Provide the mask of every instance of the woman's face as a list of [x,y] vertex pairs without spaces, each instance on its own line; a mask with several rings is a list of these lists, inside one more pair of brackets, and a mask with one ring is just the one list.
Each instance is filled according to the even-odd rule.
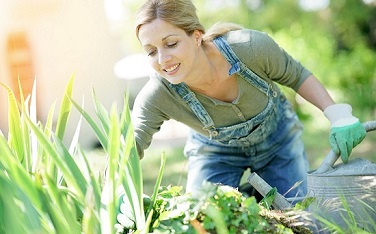
[[185,31],[165,21],[157,19],[150,23],[142,25],[139,30],[139,39],[149,58],[150,63],[154,70],[171,83],[176,84],[187,81],[191,72],[194,71],[198,48],[199,48],[198,44],[201,40],[201,32],[196,31],[190,36],[187,35]]

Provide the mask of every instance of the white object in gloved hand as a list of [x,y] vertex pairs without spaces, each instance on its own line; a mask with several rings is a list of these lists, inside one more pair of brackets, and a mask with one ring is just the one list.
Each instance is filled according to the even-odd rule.
[[329,139],[330,144],[332,149],[334,153],[341,156],[342,161],[347,164],[348,158],[353,148],[361,142],[365,138],[366,134],[366,130],[357,118],[352,115],[352,107],[348,104],[334,104],[329,106],[324,110],[324,114],[328,119],[331,123],[331,129]]
[[135,216],[131,206],[128,199],[125,195],[126,194],[122,194],[119,198],[119,207],[117,215],[117,222],[127,229],[133,229],[135,226]]

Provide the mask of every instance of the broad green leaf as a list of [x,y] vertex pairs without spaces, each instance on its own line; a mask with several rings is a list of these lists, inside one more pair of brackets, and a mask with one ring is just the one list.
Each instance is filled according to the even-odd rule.
[[224,218],[224,214],[217,208],[213,205],[211,204],[209,204],[205,210],[204,212],[214,221],[216,230],[218,234],[228,234],[229,232]]
[[296,203],[294,207],[294,210],[304,210],[308,208],[316,199],[316,197],[307,197],[305,198],[301,201]]
[[276,194],[277,194],[277,187],[276,189],[275,187],[271,189],[260,202],[260,206],[261,205],[267,209],[270,210],[273,202],[274,202]]

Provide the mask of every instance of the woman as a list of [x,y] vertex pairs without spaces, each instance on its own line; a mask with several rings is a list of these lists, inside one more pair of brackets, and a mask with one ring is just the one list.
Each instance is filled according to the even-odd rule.
[[[157,132],[164,121],[174,119],[187,125],[191,130],[184,152],[188,159],[188,177],[186,192],[196,192],[205,181],[238,187],[243,172],[248,168],[257,173],[269,184],[287,197],[304,196],[306,192],[306,175],[308,165],[301,136],[303,128],[289,102],[277,87],[276,83],[290,87],[324,113],[331,123],[330,144],[335,153],[340,154],[343,161],[347,161],[353,147],[360,143],[365,136],[365,130],[357,118],[353,116],[351,106],[347,104],[335,104],[326,90],[314,75],[277,45],[267,34],[253,30],[245,29],[233,24],[217,24],[206,32],[196,15],[196,8],[190,0],[148,0],[140,9],[136,18],[136,35],[149,58],[150,63],[155,72],[137,97],[133,109],[132,118],[139,155],[142,159],[143,152],[151,143],[153,134]],[[291,189],[297,182],[301,183],[295,188]]]

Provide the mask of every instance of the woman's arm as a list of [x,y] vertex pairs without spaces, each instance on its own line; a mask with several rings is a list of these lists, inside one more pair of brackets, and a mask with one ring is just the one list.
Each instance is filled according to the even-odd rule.
[[335,104],[335,103],[331,97],[328,92],[321,83],[314,75],[310,75],[301,85],[298,90],[298,94],[318,108],[323,111],[329,106]]
[[352,115],[352,109],[350,105],[346,104],[335,104],[335,103],[327,91],[320,82],[314,75],[310,75],[301,85],[298,90],[298,92],[301,96],[321,110],[331,123],[331,129],[329,137],[329,141],[332,149],[336,154],[341,156],[343,162],[346,164],[353,148],[363,140],[366,134],[366,131],[357,118]]

